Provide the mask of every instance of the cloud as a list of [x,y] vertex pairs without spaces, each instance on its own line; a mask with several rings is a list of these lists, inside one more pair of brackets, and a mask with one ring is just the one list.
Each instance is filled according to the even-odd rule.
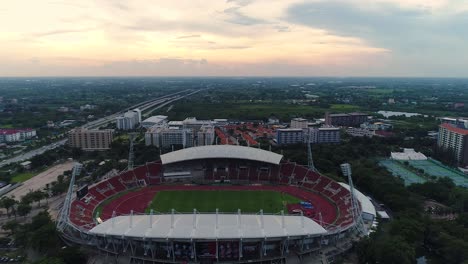
[[79,33],[88,31],[92,30],[91,28],[88,28],[84,29],[63,29],[47,31],[43,32],[34,33],[30,36],[38,38],[41,37],[45,37],[55,35],[67,34],[74,33]]
[[274,26],[275,29],[279,32],[291,32],[291,30],[289,26],[281,26],[277,25],[279,26]]
[[224,13],[229,16],[225,20],[226,22],[234,24],[247,26],[252,25],[262,24],[266,23],[266,21],[259,19],[254,18],[246,15],[240,11],[241,7],[239,6],[235,6],[237,7],[231,7],[227,9],[224,10]]
[[292,22],[326,30],[333,34],[363,38],[382,47],[405,51],[421,51],[421,48],[428,49],[440,48],[440,44],[450,45],[451,40],[455,40],[451,44],[456,45],[463,44],[458,40],[468,40],[468,13],[462,14],[439,15],[433,13],[426,9],[416,9],[402,8],[392,3],[375,3],[366,7],[358,5],[348,1],[327,1],[325,2],[304,3],[294,5],[289,8],[287,19]]
[[246,15],[245,13],[241,11],[241,9],[253,3],[253,0],[227,0],[227,3],[232,3],[235,5],[224,10],[223,13],[228,16],[224,21],[229,23],[246,26],[261,24],[267,23],[266,22],[266,21]]
[[186,35],[177,37],[177,39],[181,39],[194,38],[201,38],[201,35],[197,34],[195,35]]
[[453,76],[454,69],[445,65],[465,64],[468,60],[468,12],[449,12],[445,10],[434,10],[423,7],[403,7],[394,3],[373,1],[366,5],[361,2],[343,1],[324,1],[322,2],[311,2],[296,4],[289,7],[287,11],[286,20],[292,23],[304,25],[312,28],[325,30],[334,35],[360,38],[371,45],[387,49],[391,52],[392,56],[388,69],[398,74],[402,74],[401,69],[418,73],[417,75],[431,74],[437,76]]

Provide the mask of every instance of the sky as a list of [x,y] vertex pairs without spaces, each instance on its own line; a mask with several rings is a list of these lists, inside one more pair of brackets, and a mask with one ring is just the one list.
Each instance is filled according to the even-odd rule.
[[339,76],[468,77],[468,0],[208,0],[79,0],[3,0],[0,6],[0,76],[259,76]]

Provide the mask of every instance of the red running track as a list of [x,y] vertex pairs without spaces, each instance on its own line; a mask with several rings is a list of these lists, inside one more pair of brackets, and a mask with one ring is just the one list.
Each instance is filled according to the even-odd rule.
[[[251,190],[265,190],[283,192],[307,202],[312,203],[316,212],[321,212],[322,222],[330,224],[336,221],[338,215],[335,205],[324,197],[318,194],[293,186],[193,186],[177,185],[173,186],[169,185],[161,185],[159,186],[151,186],[128,193],[114,200],[103,207],[101,218],[102,220],[106,220],[112,217],[113,212],[115,211],[116,215],[124,215],[129,214],[132,209],[136,213],[144,213],[146,208],[148,207],[154,196],[158,191],[173,190],[201,190],[205,191],[226,190],[242,190],[246,191]],[[306,215],[318,223],[320,220],[318,214]]]

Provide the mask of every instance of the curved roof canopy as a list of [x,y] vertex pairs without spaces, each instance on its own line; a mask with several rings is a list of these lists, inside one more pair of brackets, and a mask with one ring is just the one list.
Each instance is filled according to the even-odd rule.
[[256,148],[232,145],[212,145],[210,146],[206,146],[192,147],[168,153],[161,155],[162,164],[167,164],[180,162],[189,160],[222,158],[227,159],[243,159],[256,161],[279,165],[280,162],[283,156],[276,153]]
[[326,234],[326,230],[316,222],[304,216],[280,215],[261,215],[243,214],[239,215],[233,214],[179,214],[164,214],[160,215],[146,215],[118,216],[102,223],[93,228],[90,233],[95,235],[108,236],[159,239],[245,239],[294,236],[317,236]]

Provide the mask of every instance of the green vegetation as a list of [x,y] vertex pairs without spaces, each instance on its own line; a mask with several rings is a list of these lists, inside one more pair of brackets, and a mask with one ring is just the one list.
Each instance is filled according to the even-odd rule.
[[23,182],[30,179],[36,175],[36,173],[28,172],[22,172],[24,173],[20,173],[11,178],[11,182],[14,183]]
[[[3,229],[8,231],[11,233],[19,252],[34,252],[36,255],[42,257],[36,263],[49,263],[66,264],[83,263],[87,263],[87,256],[78,248],[65,246],[60,238],[54,222],[46,210],[33,217],[31,223],[20,224],[14,220],[9,222],[3,226]],[[32,263],[30,262],[21,262],[24,263]]]
[[294,117],[307,117],[314,118],[323,117],[323,114],[328,110],[319,106],[307,105],[302,105],[278,103],[217,103],[187,102],[182,101],[177,103],[171,111],[167,113],[172,120],[182,120],[189,116],[195,116],[201,119],[228,118],[230,119],[261,120],[267,119],[270,115],[274,115],[283,120],[288,120]]
[[235,212],[240,208],[242,212],[257,213],[261,208],[266,213],[277,213],[285,208],[286,204],[291,203],[297,203],[301,201],[289,195],[274,191],[163,191],[157,193],[153,199],[147,211],[151,209],[160,212],[168,212],[172,209],[181,212],[191,212],[195,208],[201,212],[214,212],[217,207],[220,212]]
[[348,112],[357,111],[361,109],[361,107],[355,105],[345,104],[332,104],[330,107],[330,111],[333,112]]

